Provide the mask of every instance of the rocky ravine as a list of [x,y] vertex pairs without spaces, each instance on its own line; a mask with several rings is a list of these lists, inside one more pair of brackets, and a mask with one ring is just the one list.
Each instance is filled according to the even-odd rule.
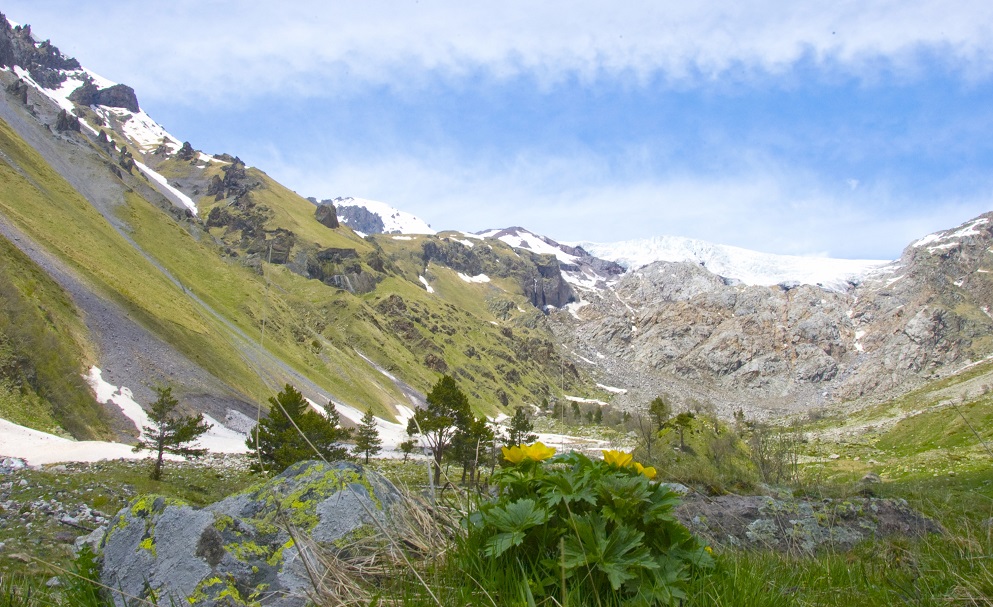
[[626,399],[633,405],[661,393],[711,402],[726,415],[738,407],[759,415],[803,410],[855,398],[879,399],[912,388],[929,379],[952,373],[993,353],[993,282],[989,273],[993,268],[993,216],[991,212],[951,230],[933,234],[907,247],[900,260],[875,272],[842,294],[810,285],[744,286],[718,276],[695,264],[659,262],[628,273],[607,289],[582,294],[588,304],[571,313],[555,315],[556,334],[599,372],[604,383],[632,388]]

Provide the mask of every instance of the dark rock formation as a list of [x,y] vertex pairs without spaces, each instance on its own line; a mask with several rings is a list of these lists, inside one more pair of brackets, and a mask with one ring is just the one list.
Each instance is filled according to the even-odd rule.
[[351,463],[299,462],[265,484],[199,510],[176,500],[155,496],[141,497],[117,514],[102,542],[103,564],[101,578],[119,607],[132,604],[130,596],[148,599],[154,595],[160,604],[179,604],[209,607],[249,603],[275,607],[302,607],[309,602],[307,594],[313,590],[306,566],[319,566],[309,546],[335,553],[341,551],[336,545],[357,535],[376,536],[386,523],[396,524],[392,516],[404,504],[403,497],[390,482],[376,472]]
[[67,79],[63,71],[79,70],[81,66],[75,59],[62,55],[58,48],[52,45],[48,40],[36,44],[29,25],[19,26],[11,28],[4,15],[0,12],[0,65],[10,67],[18,66],[29,71],[31,78],[42,87],[52,89],[59,87]]
[[140,110],[134,90],[129,86],[121,84],[114,85],[105,89],[100,89],[91,81],[85,83],[70,93],[69,100],[84,106],[100,105],[127,109],[132,112],[139,112]]
[[334,229],[339,227],[339,222],[334,205],[329,203],[323,203],[318,205],[315,211],[315,217],[319,223],[329,228]]
[[814,500],[732,495],[705,497],[696,494],[686,496],[675,512],[678,519],[689,529],[716,547],[773,550],[807,556],[822,548],[847,549],[867,539],[897,536],[920,538],[930,534],[944,533],[941,525],[909,507],[905,500],[896,499],[852,498],[843,500],[827,499]]
[[562,275],[559,262],[553,255],[532,255],[535,270],[524,277],[521,283],[525,295],[536,308],[544,309],[548,306],[562,307],[576,299],[571,286],[567,283]]
[[11,93],[16,98],[20,100],[22,104],[27,104],[27,98],[29,86],[22,79],[18,79],[7,87],[7,91]]
[[64,109],[62,109],[57,116],[55,127],[56,132],[60,132],[73,131],[79,133],[81,126],[79,120],[76,116],[70,114]]
[[215,175],[208,186],[207,195],[214,196],[217,201],[232,197],[239,198],[246,197],[251,190],[261,187],[261,182],[252,182],[248,175],[245,164],[239,158],[235,157],[230,164],[220,167],[225,176],[221,178]]
[[377,214],[370,212],[366,208],[359,206],[348,206],[339,204],[337,208],[339,220],[354,230],[369,234],[379,234],[385,232],[385,225],[381,217]]
[[183,143],[181,148],[177,151],[176,155],[179,160],[187,161],[191,161],[197,158],[198,156],[197,152],[191,146],[190,142],[187,141]]

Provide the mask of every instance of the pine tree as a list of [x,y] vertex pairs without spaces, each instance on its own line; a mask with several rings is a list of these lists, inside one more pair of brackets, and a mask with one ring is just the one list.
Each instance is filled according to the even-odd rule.
[[251,466],[252,471],[260,472],[268,468],[281,471],[296,462],[307,459],[322,458],[330,461],[348,458],[348,451],[339,443],[349,437],[349,431],[339,426],[339,418],[333,404],[329,402],[322,415],[310,407],[300,392],[287,383],[283,391],[269,399],[270,407],[268,415],[254,428],[246,442],[250,452],[255,459]]
[[418,409],[408,423],[407,432],[410,436],[420,435],[431,450],[434,461],[434,484],[440,483],[441,469],[441,462],[455,435],[471,421],[471,414],[468,399],[452,377],[446,375],[441,377],[427,396],[427,408]]
[[188,446],[211,428],[203,419],[203,414],[187,416],[174,415],[179,403],[171,393],[171,387],[155,387],[158,398],[152,405],[148,415],[151,425],[142,427],[142,436],[134,448],[135,452],[145,449],[157,452],[156,462],[150,476],[152,480],[160,480],[163,461],[165,453],[179,455],[185,458],[197,458],[207,454],[207,449]]
[[537,435],[533,433],[534,427],[532,422],[525,411],[524,407],[519,406],[515,408],[514,416],[511,418],[508,431],[507,442],[507,446],[513,446],[532,443],[537,439]]
[[414,450],[416,446],[415,440],[409,439],[408,440],[401,442],[399,446],[403,454],[403,461],[407,462],[410,455]]
[[370,456],[378,454],[381,450],[381,441],[376,425],[376,421],[370,408],[363,417],[356,431],[355,437],[354,454],[365,454],[365,463],[368,464]]

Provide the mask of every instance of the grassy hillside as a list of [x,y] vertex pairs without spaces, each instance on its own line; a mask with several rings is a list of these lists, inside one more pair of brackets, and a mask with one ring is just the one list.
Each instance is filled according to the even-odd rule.
[[87,332],[69,296],[40,268],[4,238],[0,238],[0,307],[4,312],[0,317],[0,417],[41,431],[59,432],[63,429],[74,437],[87,439],[106,438],[110,436],[104,411],[94,399],[81,376],[93,356],[87,337]]
[[[0,147],[11,161],[0,165],[0,211],[33,239],[65,262],[104,296],[124,306],[134,318],[251,402],[281,386],[291,368],[347,404],[391,418],[398,404],[411,404],[394,380],[376,366],[422,392],[428,391],[442,372],[454,376],[481,412],[492,414],[560,392],[585,394],[589,384],[559,353],[539,311],[530,306],[521,289],[523,277],[535,272],[533,263],[499,242],[480,244],[474,251],[443,236],[360,238],[348,228],[329,229],[314,219],[314,206],[256,169],[224,163],[201,164],[158,155],[143,158],[170,179],[195,195],[202,219],[185,220],[158,197],[143,198],[151,184],[136,172],[120,181],[121,203],[105,218],[6,124],[0,123]],[[469,283],[459,277],[458,272],[492,275],[489,283]],[[212,195],[206,192],[222,180],[224,185]],[[433,286],[430,293],[421,282],[421,275]],[[259,341],[274,358],[260,354]],[[266,263],[274,250],[281,259]],[[124,225],[120,233],[109,219]],[[93,352],[89,362],[99,361],[99,353]]]

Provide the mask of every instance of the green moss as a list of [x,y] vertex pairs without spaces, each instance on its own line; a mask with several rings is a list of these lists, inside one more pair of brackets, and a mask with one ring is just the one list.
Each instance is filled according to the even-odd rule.
[[140,548],[147,551],[154,557],[157,555],[154,537],[152,536],[148,536],[142,540],[139,544]]
[[224,546],[225,550],[238,560],[244,562],[254,559],[268,560],[272,555],[271,549],[261,546],[254,542],[250,541],[241,541],[228,544]]

